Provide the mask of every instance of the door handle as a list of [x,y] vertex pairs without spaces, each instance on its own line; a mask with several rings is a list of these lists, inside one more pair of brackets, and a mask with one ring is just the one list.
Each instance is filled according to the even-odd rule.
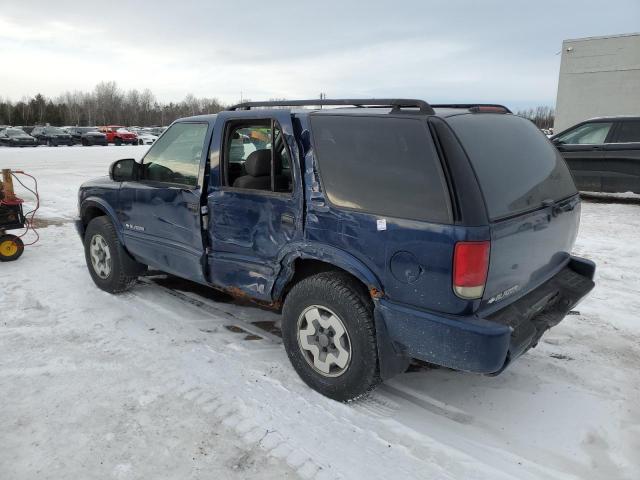
[[282,213],[280,219],[281,217],[281,223],[285,225],[294,225],[295,223],[295,218],[292,214],[284,213]]

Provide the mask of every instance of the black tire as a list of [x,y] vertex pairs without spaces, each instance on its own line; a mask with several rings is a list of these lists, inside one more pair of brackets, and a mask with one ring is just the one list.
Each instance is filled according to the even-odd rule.
[[120,146],[122,145],[122,141],[121,139],[116,137],[115,140],[115,144],[116,146]]
[[[135,283],[139,275],[143,272],[146,267],[133,260],[121,245],[118,239],[115,228],[107,216],[101,216],[90,221],[85,232],[84,241],[85,253],[85,257],[90,274],[95,284],[101,289],[110,293],[118,293],[123,292],[131,288]],[[108,276],[101,276],[92,263],[90,250],[91,244],[97,236],[102,237],[108,246],[110,257]]]
[[10,234],[0,235],[0,262],[7,262],[16,260],[23,254],[24,250],[24,245],[22,240],[18,237],[14,235]]
[[[373,316],[373,305],[362,292],[357,280],[345,273],[332,271],[320,273],[302,280],[294,286],[286,297],[283,309],[282,331],[285,348],[293,367],[305,383],[318,392],[334,400],[343,401],[353,400],[369,392],[380,382],[375,327]],[[347,333],[350,347],[350,360],[344,371],[337,376],[327,376],[312,366],[307,359],[308,353],[303,352],[299,339],[300,320],[305,311],[316,306],[325,308],[339,317]]]
[[81,139],[81,145],[84,146],[89,146],[89,144],[87,140],[85,139]]

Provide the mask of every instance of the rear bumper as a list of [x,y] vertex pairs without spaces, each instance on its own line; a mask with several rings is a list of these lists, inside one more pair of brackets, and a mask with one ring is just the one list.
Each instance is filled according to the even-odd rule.
[[509,363],[537,344],[544,332],[559,323],[574,306],[594,288],[593,277],[596,265],[588,260],[572,257],[568,265],[544,284],[506,307],[484,318],[478,315],[468,316],[446,316],[418,310],[380,299],[376,307],[384,323],[385,334],[391,342],[396,354],[414,358],[455,369],[488,374],[499,374]]

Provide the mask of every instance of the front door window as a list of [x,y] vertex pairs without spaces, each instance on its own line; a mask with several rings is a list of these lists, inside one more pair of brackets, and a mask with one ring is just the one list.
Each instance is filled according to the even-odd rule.
[[155,142],[144,158],[141,175],[142,180],[193,187],[197,187],[200,166],[205,139],[208,126],[204,123],[177,123],[170,127],[168,131]]
[[597,123],[590,123],[580,126],[569,132],[559,137],[558,140],[561,144],[596,145],[604,143],[612,126],[612,122],[599,122]]

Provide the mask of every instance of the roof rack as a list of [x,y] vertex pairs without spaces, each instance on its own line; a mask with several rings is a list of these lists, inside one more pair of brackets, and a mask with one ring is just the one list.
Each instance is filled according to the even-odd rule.
[[344,106],[367,107],[392,107],[394,111],[398,111],[402,108],[418,108],[420,113],[431,115],[435,115],[435,112],[430,104],[422,100],[412,99],[311,99],[309,100],[285,100],[277,101],[245,102],[230,107],[226,110],[249,110],[256,107],[306,106]]
[[462,104],[433,104],[432,107],[435,108],[440,108],[467,109],[475,113],[513,113],[510,109],[503,105],[497,104],[466,103]]

